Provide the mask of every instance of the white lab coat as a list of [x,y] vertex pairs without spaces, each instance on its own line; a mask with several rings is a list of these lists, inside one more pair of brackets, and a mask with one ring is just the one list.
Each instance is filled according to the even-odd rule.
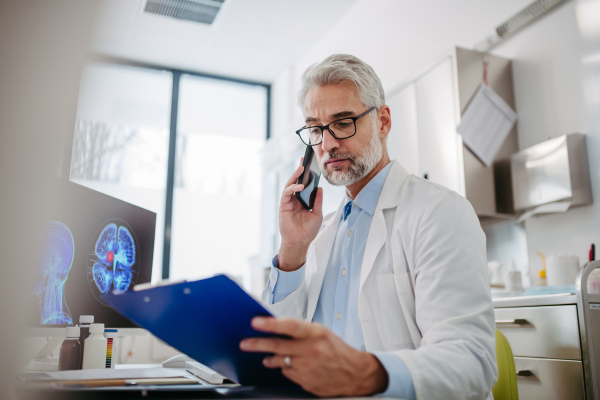
[[[389,351],[401,358],[410,372],[418,399],[492,399],[491,389],[497,378],[495,354],[495,325],[487,272],[485,237],[472,207],[466,199],[443,187],[408,174],[398,161],[394,161],[382,189],[370,228],[361,269],[358,312],[367,351]],[[343,203],[337,211],[325,217],[319,233],[308,250],[304,279],[297,289],[280,302],[267,306],[277,315],[312,321],[343,208]],[[263,302],[267,304],[269,284],[263,295]]]

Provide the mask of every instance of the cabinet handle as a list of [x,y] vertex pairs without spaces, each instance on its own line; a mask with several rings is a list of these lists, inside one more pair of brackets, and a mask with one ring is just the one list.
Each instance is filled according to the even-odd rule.
[[496,325],[506,326],[507,325],[517,325],[519,326],[531,324],[525,319],[515,319],[513,320],[497,320],[495,321]]
[[529,370],[520,370],[516,372],[516,375],[519,376],[523,377],[534,376],[533,372]]

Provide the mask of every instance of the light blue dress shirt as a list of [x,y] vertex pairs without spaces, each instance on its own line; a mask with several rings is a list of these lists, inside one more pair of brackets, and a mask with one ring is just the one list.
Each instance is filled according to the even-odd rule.
[[[342,213],[332,251],[314,316],[312,322],[318,322],[330,329],[351,346],[359,350],[365,350],[364,338],[358,315],[358,296],[361,268],[366,243],[373,215],[386,177],[391,167],[391,162],[371,180],[360,192],[352,203],[349,213],[345,219]],[[388,389],[381,396],[415,400],[416,396],[411,376],[403,361],[392,354],[385,352],[373,352],[387,371],[389,378]],[[294,272],[284,272],[273,266],[270,277],[271,303],[282,301],[288,295],[298,288],[304,276],[304,266]],[[346,194],[345,205],[352,201]]]

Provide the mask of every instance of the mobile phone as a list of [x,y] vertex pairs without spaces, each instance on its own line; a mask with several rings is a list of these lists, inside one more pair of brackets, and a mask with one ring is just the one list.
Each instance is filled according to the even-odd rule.
[[307,146],[304,157],[303,162],[304,169],[297,182],[304,185],[304,189],[300,192],[295,193],[296,197],[305,209],[311,210],[313,208],[321,173],[319,165],[314,152],[312,146]]

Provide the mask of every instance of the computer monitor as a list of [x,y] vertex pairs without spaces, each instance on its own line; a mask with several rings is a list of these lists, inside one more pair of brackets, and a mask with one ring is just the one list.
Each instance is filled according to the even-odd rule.
[[152,212],[72,182],[57,179],[57,197],[47,222],[38,264],[31,275],[31,294],[28,306],[33,319],[28,325],[38,327],[55,327],[78,324],[80,315],[94,315],[96,323],[104,323],[106,327],[125,328],[136,326],[103,302],[102,295],[116,290],[131,291],[134,285],[151,281],[156,215]]

